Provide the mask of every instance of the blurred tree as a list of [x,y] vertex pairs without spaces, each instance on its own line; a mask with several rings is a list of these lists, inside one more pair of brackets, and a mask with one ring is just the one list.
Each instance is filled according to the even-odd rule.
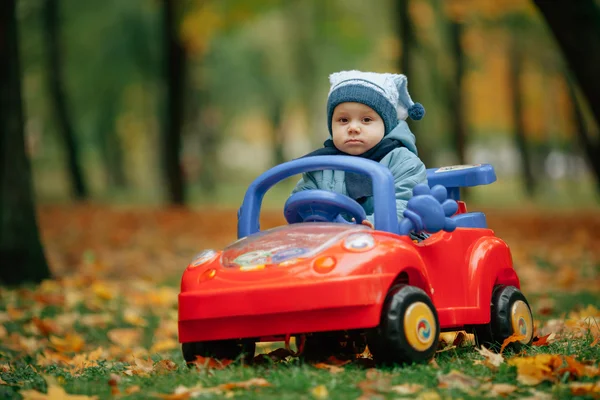
[[184,90],[186,70],[186,54],[179,37],[179,26],[176,7],[178,3],[173,0],[163,0],[164,75],[166,86],[166,115],[163,123],[162,142],[162,157],[165,181],[167,185],[170,204],[183,205],[185,201],[185,187],[180,158],[181,144],[181,131],[183,123],[184,109]]
[[62,77],[62,52],[59,29],[60,25],[59,18],[59,5],[58,0],[46,0],[44,13],[45,33],[47,52],[47,62],[49,86],[49,91],[52,104],[57,120],[59,131],[66,150],[67,155],[69,172],[73,193],[78,199],[84,199],[88,197],[88,193],[79,159],[79,151],[67,102]]
[[[600,127],[600,76],[598,72],[600,64],[600,7],[595,0],[579,0],[575,2],[571,2],[544,0],[533,0],[540,11],[557,41],[573,74],[576,79],[583,94],[586,98],[596,122]],[[600,187],[600,145],[594,144],[591,138],[586,135],[587,130],[578,132],[590,165],[594,172],[598,185]]]
[[521,77],[523,68],[523,50],[521,44],[521,36],[513,33],[509,47],[509,77],[508,81],[511,94],[511,98],[513,125],[515,141],[521,157],[521,170],[524,187],[524,193],[531,198],[534,196],[536,188],[536,181],[532,171],[531,158],[525,132],[524,109],[522,99],[524,90],[523,90]]
[[[410,0],[395,0],[394,4],[397,23],[395,25],[396,29],[401,45],[401,56],[399,59],[399,64],[400,72],[408,77],[409,83],[413,76],[414,52],[417,41],[410,13]],[[427,146],[419,146],[419,156],[427,166],[432,164],[432,157]],[[410,129],[419,139],[421,130],[418,122],[410,124]]]
[[[576,91],[576,86],[572,78],[569,77],[569,73],[565,71],[566,82],[569,94],[571,109],[571,113],[573,120],[575,129],[577,136],[592,170],[597,174],[600,169],[600,141],[592,141],[591,133],[586,123],[582,105],[579,100]],[[600,176],[596,175],[596,189],[599,194],[600,192]]]
[[27,281],[38,282],[50,277],[50,272],[45,258],[38,231],[33,200],[30,163],[26,153],[23,126],[23,116],[21,92],[21,78],[15,9],[16,0],[3,0],[0,4],[0,59],[5,61],[0,63],[0,281],[6,284],[16,284]]
[[455,64],[454,78],[451,85],[448,98],[449,102],[455,151],[458,157],[458,164],[466,164],[465,151],[467,131],[463,104],[464,104],[463,94],[464,92],[463,84],[465,72],[465,58],[461,43],[463,30],[463,22],[459,20],[453,20],[450,25],[450,39],[451,49]]
[[598,125],[600,125],[600,77],[598,73],[600,66],[600,52],[596,51],[600,48],[600,8],[595,0],[579,0],[575,2],[570,2],[547,0],[534,0],[534,4],[538,7],[562,50],[567,62],[589,103]]

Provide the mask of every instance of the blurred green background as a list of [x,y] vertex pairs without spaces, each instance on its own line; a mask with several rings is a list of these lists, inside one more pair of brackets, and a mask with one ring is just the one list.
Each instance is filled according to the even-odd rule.
[[[598,128],[578,87],[573,83],[561,53],[537,8],[529,0],[199,0],[161,1],[155,0],[57,1],[19,0],[17,5],[27,150],[31,160],[37,204],[64,203],[79,199],[101,203],[147,205],[173,204],[238,206],[248,184],[264,170],[320,147],[328,135],[325,113],[329,73],[351,69],[407,74],[412,99],[423,104],[428,112],[422,121],[410,122],[421,156],[428,167],[466,163],[493,163],[499,180],[491,186],[472,189],[467,194],[470,204],[497,207],[597,208],[599,182],[590,165],[590,146],[598,144]],[[281,207],[298,177],[280,183],[264,200],[269,207]]]

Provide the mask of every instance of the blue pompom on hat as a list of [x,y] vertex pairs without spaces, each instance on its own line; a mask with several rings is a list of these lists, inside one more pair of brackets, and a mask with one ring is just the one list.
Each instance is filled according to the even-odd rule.
[[343,71],[331,74],[329,78],[331,84],[327,104],[328,124],[330,135],[332,131],[332,117],[336,106],[344,102],[355,102],[365,104],[377,112],[382,118],[384,122],[386,135],[397,126],[400,120],[404,120],[408,117],[414,120],[421,120],[425,113],[424,107],[419,103],[413,102],[407,90],[407,79],[405,75],[400,74],[365,72],[353,70],[351,71]]

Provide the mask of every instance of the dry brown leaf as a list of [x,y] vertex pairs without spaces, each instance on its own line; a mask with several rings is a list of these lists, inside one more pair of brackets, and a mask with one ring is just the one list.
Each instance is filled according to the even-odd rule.
[[329,393],[325,385],[319,385],[311,389],[311,394],[314,398],[319,399],[326,399],[329,397]]
[[422,390],[423,386],[418,384],[408,383],[405,384],[397,385],[390,387],[390,391],[400,395],[407,395],[414,394]]
[[554,371],[556,367],[562,365],[562,359],[560,356],[551,354],[542,354],[530,357],[515,357],[507,361],[509,365],[513,365],[517,367],[517,380],[524,385],[534,386],[544,381],[555,381]]
[[111,373],[110,376],[108,383],[111,388],[111,393],[114,397],[115,396],[120,394],[120,389],[119,391],[118,385],[121,380],[121,378],[118,374]]
[[140,342],[142,335],[142,330],[138,328],[116,328],[118,329],[113,329],[107,332],[107,337],[114,343],[123,347],[128,348],[132,347],[136,345]]
[[267,387],[272,385],[265,379],[263,378],[252,378],[248,380],[240,382],[234,382],[222,384],[216,387],[223,390],[242,389],[247,389],[251,387]]
[[66,393],[62,387],[49,383],[47,393],[39,392],[35,390],[23,390],[19,392],[23,396],[23,400],[94,400],[99,398],[97,396],[73,395]]
[[172,361],[167,359],[165,359],[158,361],[154,366],[154,371],[157,372],[168,372],[176,370],[178,368],[176,363]]
[[5,327],[0,322],[0,339],[5,339],[8,335],[8,333]]
[[535,346],[541,347],[542,346],[547,346],[553,342],[554,342],[556,335],[557,334],[553,332],[538,338],[534,341],[533,341],[532,345]]
[[438,387],[443,388],[454,388],[468,392],[472,392],[473,388],[478,386],[482,383],[478,379],[464,374],[456,370],[451,370],[448,374],[440,375],[438,377],[439,384]]
[[499,383],[501,384],[492,384],[489,393],[491,396],[489,397],[496,397],[500,396],[505,397],[511,394],[516,391],[518,387],[514,385],[503,383]]
[[486,366],[491,369],[496,370],[504,361],[504,357],[500,354],[491,351],[482,345],[481,348],[476,348],[480,355],[484,357],[484,361],[477,360],[473,363],[477,364],[481,364]]
[[179,343],[177,340],[173,339],[163,339],[153,344],[151,348],[150,349],[150,353],[158,353],[178,348],[179,347]]
[[337,358],[334,356],[330,356],[327,360],[328,363],[332,365],[338,366],[342,366],[350,363],[352,361],[350,360],[341,360]]
[[219,360],[212,358],[208,357],[196,356],[196,360],[187,364],[194,364],[198,368],[209,369],[213,369],[220,370],[225,368],[233,362],[233,360],[223,359]]
[[8,385],[7,381],[6,383],[0,376],[0,385]]
[[41,319],[37,317],[33,317],[32,322],[39,331],[41,335],[45,336],[61,334],[63,333],[63,329],[59,327],[55,321],[48,319]]
[[9,364],[4,363],[0,363],[0,372],[9,372],[11,368]]
[[321,369],[325,369],[329,371],[330,373],[335,374],[339,373],[344,371],[344,368],[333,365],[328,364],[324,363],[316,363],[318,364],[314,364],[314,367]]
[[505,339],[502,344],[500,350],[500,355],[510,343],[517,342],[526,338],[524,337],[526,336],[515,333],[514,334]]
[[151,358],[146,359],[142,359],[134,358],[133,360],[123,373],[130,376],[136,375],[145,376],[153,372],[154,368],[154,363]]
[[591,396],[595,398],[600,398],[600,381],[595,382],[570,382],[568,385],[572,395],[577,396]]
[[76,333],[67,333],[64,337],[52,336],[49,337],[50,345],[58,351],[63,352],[78,352],[82,350],[85,344],[84,338]]

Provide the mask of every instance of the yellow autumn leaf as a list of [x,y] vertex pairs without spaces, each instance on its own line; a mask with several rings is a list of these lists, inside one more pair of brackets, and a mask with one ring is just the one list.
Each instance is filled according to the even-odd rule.
[[319,399],[325,399],[329,397],[329,394],[327,389],[325,385],[319,385],[311,389],[311,394],[314,398]]
[[142,335],[142,331],[137,328],[117,328],[111,330],[107,332],[107,337],[114,343],[123,347],[132,347],[140,342]]
[[158,341],[157,342],[153,344],[150,350],[150,353],[159,353],[165,351],[174,349],[180,347],[179,342],[173,339],[166,339]]
[[95,295],[101,299],[106,300],[110,300],[114,298],[115,294],[113,289],[108,287],[105,283],[101,282],[94,282],[91,287],[92,291]]
[[466,392],[470,392],[472,388],[479,386],[481,382],[477,379],[473,377],[464,374],[456,370],[452,370],[447,374],[439,375],[438,378],[439,384],[438,386],[442,388],[454,388],[462,390]]
[[124,312],[123,319],[128,323],[137,327],[143,327],[147,326],[147,322],[141,315],[141,310],[131,307],[127,307]]
[[35,390],[23,390],[19,392],[23,396],[23,400],[95,400],[99,398],[97,396],[73,395],[66,393],[62,387],[53,384],[49,384],[47,393],[39,392]]
[[67,333],[64,337],[52,336],[49,337],[50,343],[52,347],[61,352],[78,352],[82,350],[85,344],[84,338],[77,334],[73,333]]

